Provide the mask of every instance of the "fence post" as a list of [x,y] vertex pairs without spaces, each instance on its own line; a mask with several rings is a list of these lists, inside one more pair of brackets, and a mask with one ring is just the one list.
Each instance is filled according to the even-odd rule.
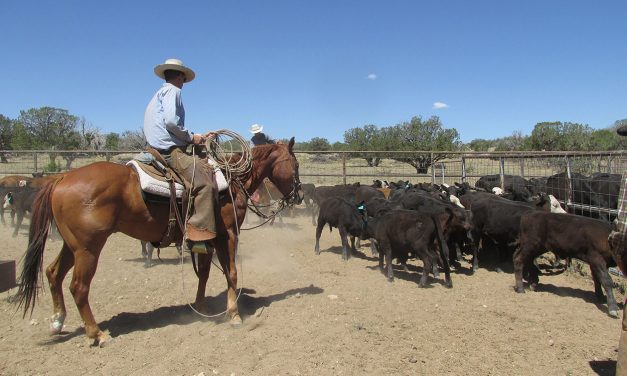
[[430,154],[431,169],[432,175],[431,173],[432,181],[432,185],[435,184],[435,169],[434,156],[432,151]]
[[461,182],[464,183],[466,182],[466,177],[467,179],[466,172],[466,158],[464,157],[462,157],[461,163],[462,161],[461,172]]
[[110,152],[106,152],[106,161],[109,162],[110,162],[111,158],[111,154]]
[[504,167],[504,158],[499,156],[500,179],[500,185],[502,190],[505,191],[505,186]]
[[571,205],[573,202],[573,191],[572,180],[571,165],[571,161],[568,155],[566,157],[565,155],[566,164],[567,182],[568,186],[567,197],[567,206]]
[[612,172],[612,155],[608,155],[608,165],[607,170],[608,174],[611,174]]
[[35,151],[35,153],[33,153],[33,160],[34,168],[34,172],[38,172],[38,155]]
[[521,158],[520,161],[520,169],[521,177],[525,178],[525,162],[524,158]]
[[342,156],[342,166],[343,184],[345,185],[347,184],[346,173],[346,153],[343,153]]

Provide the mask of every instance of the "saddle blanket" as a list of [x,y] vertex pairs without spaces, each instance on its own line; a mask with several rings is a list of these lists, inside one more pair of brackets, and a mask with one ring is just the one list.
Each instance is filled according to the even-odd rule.
[[[153,167],[134,160],[131,160],[125,164],[135,169],[139,177],[140,185],[142,190],[148,193],[164,197],[170,197],[170,191],[168,181],[156,179],[157,174]],[[219,193],[225,190],[228,188],[228,184],[221,170],[210,161],[210,165],[214,165],[214,171]],[[180,198],[184,190],[184,186],[175,182],[176,197]],[[145,169],[151,169],[152,174],[145,171]]]
[[[125,164],[131,167],[137,172],[142,191],[159,196],[166,197],[170,197],[169,182],[159,180],[149,174],[142,168],[141,163],[135,160],[131,160]],[[180,198],[184,190],[183,185],[175,182],[176,197]]]

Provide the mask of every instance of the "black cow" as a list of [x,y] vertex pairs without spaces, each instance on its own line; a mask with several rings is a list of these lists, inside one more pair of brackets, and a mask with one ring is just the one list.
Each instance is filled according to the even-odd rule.
[[[522,177],[517,175],[504,175],[504,193],[509,194],[511,199],[517,201],[529,201],[532,196],[530,189],[533,185],[531,183]],[[501,187],[500,175],[487,175],[482,177],[476,182],[475,186],[484,189],[490,193],[494,187]]]
[[331,232],[333,227],[338,228],[342,244],[342,260],[348,260],[350,256],[348,249],[348,243],[347,236],[351,235],[351,250],[355,253],[355,237],[361,236],[367,222],[367,215],[365,211],[357,208],[363,204],[357,205],[341,197],[330,197],[323,201],[320,206],[316,230],[316,236],[315,253],[320,254],[319,240],[322,230],[327,223]]
[[[379,250],[379,266],[382,272],[387,275],[388,281],[393,281],[394,276],[392,266],[392,258],[407,258],[411,252],[423,261],[423,271],[419,283],[419,287],[427,287],[428,274],[440,260],[444,268],[446,285],[452,288],[452,281],[450,277],[450,269],[447,257],[448,251],[443,233],[448,224],[455,219],[455,214],[451,211],[447,211],[438,215],[431,215],[411,210],[392,210],[380,217],[369,219],[364,236],[376,239]],[[441,254],[432,250],[436,241]],[[383,268],[383,259],[385,255],[386,272]]]
[[34,200],[39,190],[28,186],[16,188],[4,196],[3,208],[15,211],[17,217],[13,234],[13,236],[17,236],[19,229],[21,226],[25,213],[31,211]]
[[[5,196],[10,192],[20,188],[29,184],[34,178],[26,176],[18,175],[9,175],[11,176],[6,176],[0,179],[0,199],[4,199]],[[4,217],[4,205],[0,205],[0,219],[3,225],[6,224]],[[11,225],[14,226],[15,224],[14,218],[15,216],[15,211],[11,211]]]
[[[527,203],[512,201],[492,194],[476,192],[464,195],[461,199],[462,204],[472,212],[472,237],[475,241],[474,249],[479,248],[479,240],[481,244],[481,253],[486,253],[489,243],[496,245],[498,250],[500,264],[506,261],[512,253],[514,248],[518,243],[520,218],[524,214],[536,210],[550,211],[550,202],[546,195],[541,195],[539,200],[532,203]],[[474,253],[473,258],[473,271],[478,270],[478,259]],[[497,271],[501,272],[501,265],[497,265]]]
[[373,197],[365,202],[365,206],[369,217],[378,217],[392,210],[398,209],[402,209],[402,204],[393,202],[381,197]]
[[[595,286],[595,295],[599,300],[603,301],[602,285],[607,295],[608,314],[613,317],[618,317],[618,307],[612,291],[612,281],[608,273],[607,267],[615,265],[608,243],[608,236],[611,231],[610,224],[599,220],[567,214],[559,214],[536,211],[524,214],[520,221],[520,246],[513,255],[516,287],[518,293],[524,293],[523,278],[523,267],[530,266],[534,258],[549,250],[563,258],[572,257],[589,263]],[[539,280],[535,272],[528,280],[534,290]]]
[[384,193],[378,189],[370,186],[363,186],[363,185],[356,188],[354,201],[358,202],[367,201],[372,198],[375,197],[385,198]]
[[[571,173],[571,178],[572,192],[571,199],[573,203],[592,206],[601,206],[602,200],[597,192],[593,188],[591,184],[591,179],[579,173]],[[549,177],[546,183],[546,193],[554,195],[559,201],[568,202],[570,189],[568,182],[568,178],[566,173],[560,173]],[[603,218],[607,219],[607,215],[603,215],[597,211],[584,208],[574,208],[568,212],[580,215],[588,216],[594,218]]]
[[618,205],[618,199],[622,177],[620,174],[596,173],[590,177],[589,184],[594,192],[597,193],[599,201],[599,207],[607,209],[617,209]]
[[452,211],[458,219],[446,228],[444,235],[449,250],[452,249],[457,250],[456,257],[447,253],[448,259],[453,262],[457,262],[461,257],[461,252],[467,244],[471,249],[473,255],[473,259],[477,257],[477,252],[475,244],[472,240],[471,227],[472,229],[471,220],[472,215],[470,210],[465,210],[457,205],[450,202],[448,198],[442,198],[441,193],[410,192],[401,197],[401,204],[404,209],[414,210],[431,215],[437,215],[448,210]]
[[313,200],[312,221],[315,226],[315,219],[320,209],[320,205],[327,199],[333,197],[340,197],[350,201],[354,201],[356,189],[360,187],[359,183],[348,185],[322,186],[315,187],[313,196]]
[[315,189],[315,185],[311,183],[304,183],[300,185],[303,192],[303,201],[308,209],[312,209],[311,208],[313,204],[313,200]]

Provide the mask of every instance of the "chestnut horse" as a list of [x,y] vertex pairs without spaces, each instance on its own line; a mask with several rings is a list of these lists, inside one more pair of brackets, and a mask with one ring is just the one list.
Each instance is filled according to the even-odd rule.
[[[139,240],[158,242],[166,230],[169,214],[169,205],[148,203],[144,201],[136,172],[128,166],[105,162],[99,162],[70,171],[43,188],[35,200],[29,236],[29,243],[24,259],[16,302],[24,307],[24,315],[35,303],[43,260],[43,254],[49,225],[53,219],[64,242],[59,254],[46,270],[53,303],[53,313],[51,324],[53,335],[61,331],[66,315],[62,285],[64,278],[70,269],[74,267],[71,283],[69,288],[85,326],[86,335],[97,345],[101,345],[109,338],[97,325],[88,300],[91,281],[96,271],[99,255],[109,236],[115,232],[121,232]],[[252,149],[252,169],[247,175],[231,181],[234,203],[228,194],[219,198],[220,214],[217,218],[217,237],[211,241],[227,279],[227,314],[234,325],[241,323],[236,300],[237,276],[235,257],[239,226],[243,223],[247,207],[247,200],[266,177],[279,189],[288,203],[300,203],[302,196],[298,172],[298,163],[293,152],[294,138],[288,144],[262,145]],[[198,285],[195,303],[196,309],[202,309],[213,251],[198,257]]]

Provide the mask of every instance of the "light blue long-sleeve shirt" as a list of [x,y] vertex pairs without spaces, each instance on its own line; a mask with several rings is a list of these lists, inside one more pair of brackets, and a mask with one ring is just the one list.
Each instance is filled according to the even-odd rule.
[[185,146],[191,143],[192,139],[193,133],[185,129],[185,112],[181,97],[181,89],[169,83],[165,83],[155,94],[146,108],[144,120],[144,134],[149,145],[154,148],[165,150],[173,146]]

